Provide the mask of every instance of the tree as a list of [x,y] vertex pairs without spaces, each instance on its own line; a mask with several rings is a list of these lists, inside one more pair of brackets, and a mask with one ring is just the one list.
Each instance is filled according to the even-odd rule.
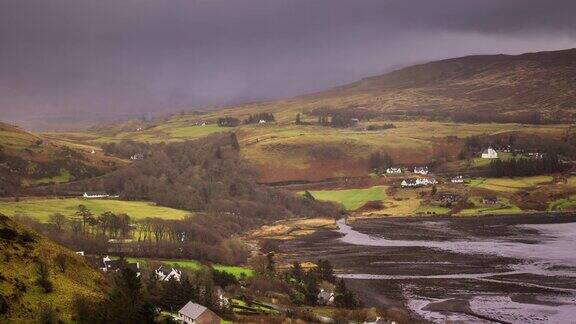
[[86,224],[91,221],[94,217],[92,213],[86,206],[81,204],[82,205],[79,205],[76,212],[76,216],[81,219],[82,223],[82,232],[86,234]]
[[304,276],[304,272],[302,268],[300,263],[295,261],[292,265],[289,274],[290,272],[290,276],[298,281],[301,281]]
[[355,308],[359,306],[359,302],[353,293],[347,289],[344,279],[341,279],[337,281],[335,292],[335,303],[338,307],[349,308]]
[[50,278],[49,266],[48,265],[44,260],[39,260],[36,264],[36,273],[38,277],[36,280],[36,284],[42,288],[44,292],[45,293],[49,293],[53,291],[53,284]]
[[66,216],[60,213],[54,213],[49,215],[49,223],[55,226],[59,231],[63,229],[63,228],[66,224],[68,220],[67,220]]
[[295,124],[298,125],[301,123],[301,118],[300,113],[297,113],[296,117]]
[[318,259],[318,265],[317,269],[319,273],[321,279],[329,282],[334,283],[336,279],[333,269],[332,265],[329,260],[324,260],[320,259],[319,261]]
[[55,263],[58,267],[61,272],[63,273],[66,271],[67,265],[67,259],[68,259],[66,255],[62,253],[59,253],[55,258]]

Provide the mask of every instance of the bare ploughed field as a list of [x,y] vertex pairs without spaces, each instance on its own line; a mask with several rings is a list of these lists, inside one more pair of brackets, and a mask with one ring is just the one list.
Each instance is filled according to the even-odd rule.
[[337,222],[338,230],[320,230],[310,235],[282,242],[281,247],[283,261],[329,259],[366,304],[385,308],[399,306],[409,309],[414,320],[443,323],[447,321],[489,323],[571,323],[576,316],[576,214],[544,214],[468,217],[391,218],[359,220],[347,225],[343,219]]

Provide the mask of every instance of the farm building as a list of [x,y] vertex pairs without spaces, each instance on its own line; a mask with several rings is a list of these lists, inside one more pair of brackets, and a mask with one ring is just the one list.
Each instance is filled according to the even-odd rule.
[[161,266],[159,268],[155,270],[155,274],[159,281],[169,281],[171,280],[180,281],[181,275],[181,271],[178,270],[173,268],[168,268]]
[[386,169],[386,173],[391,174],[398,174],[402,173],[402,172],[401,168],[397,168],[391,167]]
[[414,167],[414,173],[418,174],[427,175],[429,172],[428,167],[426,166],[422,167]]
[[221,322],[221,318],[216,314],[206,307],[196,303],[189,301],[186,305],[179,310],[178,315],[178,319],[183,322],[189,324],[195,323],[210,324],[218,324]]
[[489,147],[482,152],[481,157],[487,159],[494,159],[498,158],[498,155],[496,151],[491,147]]
[[97,191],[87,191],[89,192],[85,192],[83,195],[84,198],[105,198],[109,197],[109,194],[105,193],[107,192]]

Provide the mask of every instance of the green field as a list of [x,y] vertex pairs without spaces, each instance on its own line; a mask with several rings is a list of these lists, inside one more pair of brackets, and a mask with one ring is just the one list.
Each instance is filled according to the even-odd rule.
[[553,211],[563,211],[574,210],[576,207],[576,196],[569,196],[571,197],[559,199],[555,201],[550,202],[548,210]]
[[551,176],[542,176],[523,177],[511,178],[487,178],[489,179],[482,178],[472,179],[468,185],[473,187],[477,187],[491,190],[499,192],[516,192],[541,184],[549,182],[553,180]]
[[24,186],[36,185],[40,185],[52,183],[63,183],[68,182],[74,179],[74,178],[70,173],[68,170],[62,170],[60,174],[56,176],[52,177],[48,177],[37,179],[25,180],[23,184],[24,184]]
[[[126,258],[130,262],[136,262],[136,261],[145,263],[149,261],[153,261],[160,262],[169,266],[176,267],[185,268],[193,270],[197,270],[201,268],[202,264],[196,260],[182,259],[168,259],[156,260],[136,258]],[[241,276],[249,277],[253,276],[254,272],[250,269],[244,267],[216,264],[211,266],[217,270],[232,274],[233,275],[238,278],[243,277]]]
[[343,205],[346,210],[355,210],[361,207],[366,203],[370,201],[381,201],[385,199],[385,194],[386,186],[375,186],[370,188],[364,189],[329,190],[317,191],[309,191],[317,200],[332,201]]
[[494,205],[486,205],[482,204],[480,197],[471,197],[469,200],[475,207],[462,210],[459,214],[464,215],[470,215],[493,214],[513,214],[522,212],[522,210],[516,206],[511,203],[508,199],[501,197],[498,198],[498,202]]
[[180,219],[189,214],[187,211],[158,206],[151,202],[137,201],[126,201],[110,199],[92,199],[68,198],[64,199],[27,199],[16,202],[12,202],[0,201],[0,213],[11,216],[17,214],[24,214],[40,221],[47,221],[50,214],[57,213],[61,213],[67,216],[73,216],[80,204],[85,205],[93,214],[98,215],[106,211],[110,211],[116,213],[127,213],[132,219],[140,219],[148,217],[156,217],[166,219]]

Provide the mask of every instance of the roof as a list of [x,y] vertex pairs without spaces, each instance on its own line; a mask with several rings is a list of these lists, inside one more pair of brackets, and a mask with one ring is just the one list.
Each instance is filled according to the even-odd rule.
[[207,309],[207,308],[199,304],[189,301],[186,305],[179,310],[179,314],[181,314],[193,319],[196,319],[204,313]]
[[86,191],[85,194],[90,195],[107,195],[107,193],[103,191]]
[[169,275],[172,271],[174,269],[168,269],[162,266],[160,266],[156,271],[161,273],[165,275],[165,276]]

